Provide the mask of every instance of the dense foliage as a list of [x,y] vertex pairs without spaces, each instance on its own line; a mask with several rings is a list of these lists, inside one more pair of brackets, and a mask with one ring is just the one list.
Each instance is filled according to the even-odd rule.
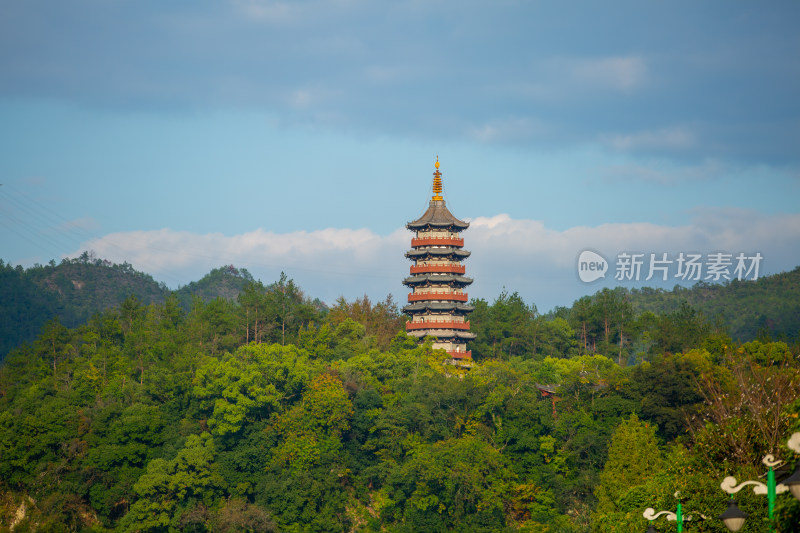
[[[792,465],[798,460],[784,445],[790,433],[800,430],[800,364],[797,347],[764,339],[737,344],[688,304],[666,313],[636,312],[618,291],[605,291],[544,317],[517,295],[502,294],[492,303],[477,301],[471,324],[479,336],[472,347],[477,363],[469,370],[444,364],[445,354],[408,338],[394,301],[340,300],[330,310],[307,298],[291,279],[284,276],[269,286],[249,279],[234,299],[193,297],[187,311],[175,295],[147,305],[135,296],[71,329],[51,319],[35,341],[10,353],[0,369],[0,527],[17,531],[387,531],[408,532],[445,531],[628,532],[645,531],[644,508],[674,509],[678,490],[687,509],[710,517],[692,524],[691,531],[725,532],[716,517],[727,505],[719,483],[726,474],[750,480],[761,474],[760,456],[773,452]],[[743,490],[739,505],[751,515],[743,531],[763,531],[766,499]],[[800,521],[800,504],[782,494],[778,510],[779,531],[795,531]]]
[[75,327],[86,322],[96,312],[106,310],[119,304],[132,294],[144,303],[163,302],[169,291],[165,286],[154,281],[152,277],[135,270],[127,262],[119,265],[95,258],[92,254],[85,252],[80,257],[57,264],[53,261],[46,265],[39,265],[26,269],[0,261],[0,362],[8,351],[27,341],[32,341],[46,322],[55,318],[68,327]]
[[740,281],[735,279],[721,284],[699,282],[690,288],[677,285],[670,291],[648,288],[626,290],[633,307],[636,312],[650,311],[661,314],[677,311],[684,302],[701,312],[711,320],[724,324],[732,338],[743,341],[762,336],[797,341],[800,331],[800,266],[791,271],[759,278],[755,281]]
[[117,306],[133,294],[142,304],[163,303],[171,293],[185,310],[191,310],[193,298],[198,297],[207,303],[220,297],[234,302],[242,290],[255,281],[247,270],[230,265],[214,269],[201,279],[179,288],[173,293],[162,283],[155,282],[151,276],[135,270],[129,263],[117,264],[96,258],[91,252],[85,252],[77,258],[62,260],[59,265],[52,261],[46,265],[37,265],[27,269],[0,262],[0,338],[0,362],[8,351],[27,341],[33,341],[45,323],[55,318],[66,327],[76,327],[86,322],[94,314]]
[[188,285],[181,287],[174,293],[183,308],[190,309],[192,304],[192,298],[196,296],[201,298],[205,303],[220,297],[226,300],[235,300],[244,288],[255,281],[251,274],[245,268],[237,268],[232,265],[228,265],[213,270],[197,281],[190,282]]

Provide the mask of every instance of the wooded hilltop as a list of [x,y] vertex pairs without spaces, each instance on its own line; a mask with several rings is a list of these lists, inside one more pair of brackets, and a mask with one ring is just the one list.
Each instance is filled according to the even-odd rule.
[[[765,471],[760,459],[769,452],[786,462],[777,479],[791,473],[800,458],[785,446],[790,435],[800,430],[800,269],[751,281],[660,290],[605,289],[545,314],[513,292],[502,292],[494,301],[472,300],[471,329],[478,337],[470,346],[476,363],[469,370],[445,364],[446,354],[408,338],[398,306],[391,296],[382,301],[338,299],[332,307],[308,296],[285,274],[269,285],[256,280],[244,269],[226,266],[174,292],[126,264],[115,265],[88,255],[25,269],[0,262],[0,404],[0,531],[187,532],[305,531],[634,533],[647,530],[644,509],[675,510],[677,491],[692,519],[686,531],[727,532],[717,516],[727,508],[727,495],[718,487],[725,476],[757,480]],[[766,498],[746,489],[737,494],[739,506],[750,515],[742,532],[766,532]],[[778,496],[776,531],[789,532],[800,529],[800,503],[786,493]],[[675,531],[675,522],[655,521],[657,531]]]

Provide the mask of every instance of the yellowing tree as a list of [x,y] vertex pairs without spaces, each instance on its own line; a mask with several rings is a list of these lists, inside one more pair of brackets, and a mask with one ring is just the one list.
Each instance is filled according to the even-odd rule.
[[633,518],[638,514],[640,521],[642,511],[650,505],[647,484],[648,480],[664,468],[664,458],[656,442],[655,428],[643,422],[634,413],[630,418],[622,422],[615,431],[609,446],[608,459],[600,476],[600,483],[595,490],[595,496],[599,499],[593,522],[594,531],[598,531],[609,516],[616,515],[614,519],[607,522],[620,524],[627,518]]
[[301,402],[279,418],[274,427],[284,440],[274,451],[273,460],[275,464],[286,465],[295,470],[304,470],[319,462],[323,457],[333,455],[339,452],[342,445],[340,439],[343,432],[349,429],[353,408],[346,391],[338,378],[327,374],[322,374],[313,379]]

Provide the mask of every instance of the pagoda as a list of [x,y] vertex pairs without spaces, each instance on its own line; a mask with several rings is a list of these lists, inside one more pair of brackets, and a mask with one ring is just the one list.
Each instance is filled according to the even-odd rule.
[[426,212],[419,218],[405,226],[416,234],[411,241],[411,249],[405,255],[414,262],[409,271],[411,275],[402,282],[412,290],[408,297],[408,303],[402,311],[411,317],[405,326],[409,334],[422,339],[428,336],[434,337],[433,348],[443,348],[453,360],[471,360],[471,351],[466,349],[466,342],[475,338],[475,334],[470,332],[470,323],[465,319],[475,308],[467,304],[468,294],[463,290],[474,281],[464,275],[465,267],[461,262],[471,254],[463,249],[464,241],[458,234],[469,227],[469,223],[458,219],[449,212],[442,196],[442,179],[437,156],[433,182],[433,195]]

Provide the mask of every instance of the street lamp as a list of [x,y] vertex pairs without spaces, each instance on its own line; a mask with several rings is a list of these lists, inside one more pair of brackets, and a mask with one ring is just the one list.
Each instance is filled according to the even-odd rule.
[[[793,496],[800,502],[800,462],[798,462],[794,473],[788,478],[783,481],[782,484],[788,486]],[[798,433],[794,433],[787,444],[789,448],[798,453],[800,453],[800,432]]]
[[782,482],[784,485],[788,486],[790,491],[795,498],[800,502],[800,463],[799,463],[793,474]]
[[[777,494],[790,491],[796,499],[800,502],[800,464],[796,469],[794,473],[780,484],[776,484],[774,467],[784,463],[775,459],[774,455],[768,454],[762,458],[762,463],[769,468],[766,484],[758,481],[745,481],[737,485],[736,479],[731,476],[726,477],[720,485],[721,489],[731,495],[728,509],[718,517],[730,531],[739,531],[743,526],[744,522],[748,515],[740,510],[732,496],[746,486],[751,485],[755,494],[768,494],[768,515],[771,524],[774,517],[774,510]],[[787,444],[790,449],[800,454],[800,432],[792,435]]]
[[[676,512],[666,511],[655,512],[654,508],[647,508],[643,513],[644,518],[650,521],[649,527],[646,533],[653,533],[655,530],[652,521],[661,516],[666,516],[668,521],[677,521],[677,533],[683,533],[683,521],[692,521],[692,516],[688,515],[684,518],[681,500],[679,491],[674,494],[678,501]],[[705,518],[702,514],[701,517]]]
[[731,531],[735,532],[740,530],[743,526],[748,514],[745,513],[738,508],[736,500],[731,498],[728,503],[728,509],[723,513],[719,517],[727,528]]

